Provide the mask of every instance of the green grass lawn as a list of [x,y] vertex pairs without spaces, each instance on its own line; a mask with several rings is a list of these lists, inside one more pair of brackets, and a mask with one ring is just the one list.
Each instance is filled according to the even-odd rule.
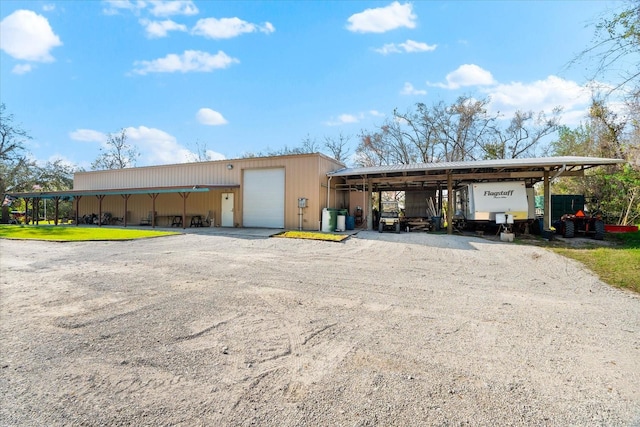
[[13,225],[0,225],[0,238],[13,239],[24,239],[58,241],[96,241],[119,240],[128,240],[180,234],[175,232],[102,227],[53,226]]
[[640,231],[633,233],[607,234],[605,238],[615,244],[610,247],[568,248],[552,248],[553,251],[567,257],[579,261],[599,276],[601,280],[611,285],[632,290],[640,294]]

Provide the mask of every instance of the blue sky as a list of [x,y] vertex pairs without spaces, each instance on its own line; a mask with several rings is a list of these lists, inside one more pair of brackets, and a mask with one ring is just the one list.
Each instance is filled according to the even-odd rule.
[[461,95],[492,98],[490,108],[508,118],[517,109],[550,112],[555,105],[564,107],[563,123],[575,125],[583,118],[590,99],[586,84],[593,71],[586,62],[569,68],[567,64],[593,41],[595,23],[602,14],[614,12],[621,3],[594,1],[449,1],[409,2],[343,1],[4,1],[0,3],[0,100],[33,138],[27,148],[39,162],[60,158],[88,170],[107,134],[127,128],[128,138],[140,151],[139,166],[190,161],[198,146],[207,148],[213,159],[236,158],[246,153],[299,146],[303,139],[350,137],[353,152],[361,130],[373,130],[397,109],[405,112],[416,103],[451,102]]

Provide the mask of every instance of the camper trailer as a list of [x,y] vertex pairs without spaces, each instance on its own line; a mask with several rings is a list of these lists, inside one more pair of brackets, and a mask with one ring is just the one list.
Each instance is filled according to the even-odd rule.
[[519,222],[535,219],[535,208],[534,189],[526,187],[525,183],[520,181],[502,181],[500,182],[487,182],[466,184],[456,189],[456,208],[454,220],[460,223],[495,223],[497,214],[504,214],[511,215],[514,221]]

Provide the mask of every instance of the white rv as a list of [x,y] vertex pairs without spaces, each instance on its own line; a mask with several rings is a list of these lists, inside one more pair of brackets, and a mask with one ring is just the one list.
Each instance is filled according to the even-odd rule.
[[496,222],[496,214],[504,214],[511,215],[515,221],[524,221],[535,218],[535,194],[533,188],[527,188],[524,182],[518,181],[504,181],[500,182],[490,182],[466,184],[456,189],[456,206],[455,219],[471,222]]

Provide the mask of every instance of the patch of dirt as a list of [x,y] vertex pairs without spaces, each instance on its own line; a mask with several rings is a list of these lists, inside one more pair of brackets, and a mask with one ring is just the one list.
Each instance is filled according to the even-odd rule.
[[342,243],[292,239],[271,239],[238,232],[236,236],[193,234],[126,242],[61,243],[0,240],[0,425],[179,425],[296,426],[307,425],[384,426],[431,425],[640,425],[640,296],[602,283],[579,264],[536,246],[508,244],[476,237],[409,233],[361,232]]

